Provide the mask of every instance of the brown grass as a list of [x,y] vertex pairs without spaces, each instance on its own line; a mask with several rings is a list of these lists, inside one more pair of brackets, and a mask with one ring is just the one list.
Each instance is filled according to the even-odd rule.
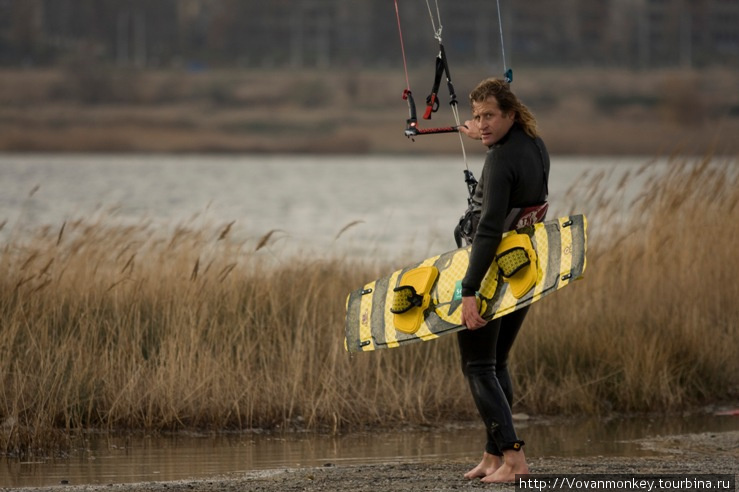
[[[454,336],[401,349],[349,356],[343,349],[343,320],[346,295],[366,282],[392,270],[390,263],[337,256],[327,259],[282,256],[275,243],[276,230],[245,241],[234,240],[233,223],[195,229],[182,225],[164,233],[144,222],[132,227],[98,220],[73,222],[10,238],[0,252],[0,452],[21,454],[67,446],[69,438],[81,429],[212,430],[290,427],[330,430],[472,418],[476,415],[459,370]],[[643,195],[627,211],[626,220],[617,226],[618,192],[609,201],[598,177],[572,191],[573,208],[590,216],[591,238],[586,278],[535,305],[514,351],[513,369],[517,388],[516,409],[539,413],[589,413],[679,410],[738,396],[739,263],[736,259],[739,182],[736,164],[707,159],[695,166],[671,161],[669,173],[653,179]],[[582,210],[590,195],[602,201],[596,210]]]
[[518,345],[515,371],[524,390],[522,401],[535,412],[560,411],[590,412],[621,411],[674,411],[700,403],[736,397],[739,368],[738,358],[739,308],[735,300],[739,294],[739,264],[734,257],[739,230],[733,225],[739,216],[739,172],[734,161],[704,159],[695,164],[672,159],[666,173],[653,173],[641,195],[631,205],[621,225],[615,232],[598,225],[597,220],[617,219],[620,195],[610,193],[597,178],[589,193],[596,197],[608,197],[590,219],[595,221],[585,280],[538,305],[525,332],[528,336]]

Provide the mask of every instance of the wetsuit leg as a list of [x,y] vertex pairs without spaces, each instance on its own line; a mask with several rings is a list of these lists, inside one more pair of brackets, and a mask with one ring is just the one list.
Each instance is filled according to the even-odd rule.
[[[507,368],[508,354],[529,308],[524,308],[522,313],[518,311],[492,321],[482,328],[475,330],[463,330],[457,333],[463,371],[468,381],[473,398],[485,425],[487,436],[486,452],[500,456],[506,449],[517,449],[517,444],[523,444],[517,438],[513,424],[510,406],[512,402],[512,387]],[[500,367],[502,379],[497,376],[498,367]]]
[[510,406],[512,409],[513,401],[513,387],[512,382],[508,368],[508,361],[509,353],[530,308],[530,306],[527,306],[501,318],[501,326],[496,347],[496,376]]

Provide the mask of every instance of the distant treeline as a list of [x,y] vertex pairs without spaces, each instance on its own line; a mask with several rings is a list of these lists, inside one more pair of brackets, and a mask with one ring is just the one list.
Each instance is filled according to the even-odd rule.
[[[268,2],[225,0],[0,0],[0,66],[45,66],[79,59],[141,68],[183,66],[196,71],[211,66],[270,67],[354,67],[392,66],[401,63],[394,3],[390,0],[272,0]],[[683,1],[679,0],[608,0],[597,2],[582,0],[528,0],[524,2],[499,1],[508,65],[521,66],[526,64],[608,66],[639,68],[670,66],[739,65],[739,2],[714,0]],[[502,65],[497,3],[487,0],[443,1],[438,1],[445,47],[456,64]],[[405,0],[397,2],[410,63],[421,63],[435,56],[436,44],[427,6],[436,14],[436,2]]]

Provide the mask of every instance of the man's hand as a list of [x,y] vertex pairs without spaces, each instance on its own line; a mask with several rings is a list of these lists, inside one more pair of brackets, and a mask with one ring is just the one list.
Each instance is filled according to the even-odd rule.
[[473,120],[466,120],[463,126],[458,127],[458,131],[466,135],[470,138],[476,140],[481,140],[481,133],[478,124]]
[[486,325],[487,321],[480,316],[477,300],[475,296],[466,296],[462,298],[462,313],[461,318],[463,326],[464,324],[468,329],[473,330],[480,328]]

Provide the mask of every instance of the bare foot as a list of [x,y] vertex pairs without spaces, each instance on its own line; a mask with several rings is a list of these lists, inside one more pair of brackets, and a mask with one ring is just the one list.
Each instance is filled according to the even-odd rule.
[[523,451],[515,451],[512,450],[504,452],[504,463],[492,473],[483,477],[481,481],[487,483],[514,483],[517,475],[529,474],[529,469]]
[[484,452],[482,460],[478,465],[464,475],[466,479],[480,478],[485,477],[495,472],[503,463],[502,457],[485,452]]

